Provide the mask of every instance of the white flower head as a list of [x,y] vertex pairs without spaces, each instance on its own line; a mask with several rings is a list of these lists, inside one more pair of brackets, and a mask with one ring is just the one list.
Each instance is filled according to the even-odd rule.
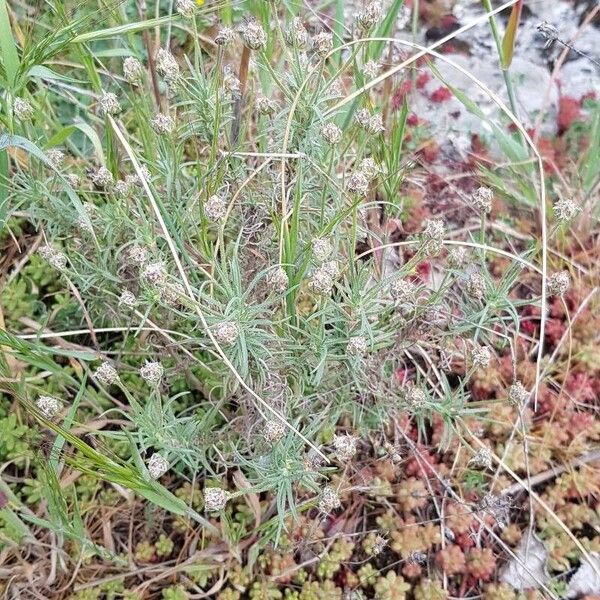
[[184,17],[189,19],[193,18],[196,9],[196,5],[194,0],[176,0],[176,11]]
[[239,327],[234,321],[227,321],[216,324],[213,329],[213,334],[217,342],[222,345],[231,346],[236,342],[239,336]]
[[229,492],[218,487],[208,487],[204,489],[204,500],[205,510],[208,512],[219,512],[223,510],[231,496]]
[[96,369],[95,374],[96,379],[101,383],[105,385],[111,385],[119,381],[119,376],[117,371],[110,363],[105,361]]
[[348,191],[359,196],[366,196],[369,188],[369,179],[362,171],[358,170],[351,174],[348,180],[347,187]]
[[64,175],[65,179],[70,187],[73,188],[77,188],[80,186],[81,182],[79,175],[73,173],[69,173],[69,174]]
[[469,295],[470,296],[478,300],[482,300],[486,293],[486,283],[485,279],[481,274],[476,272],[473,272],[469,274],[466,284],[466,290]]
[[485,346],[475,345],[471,352],[471,358],[474,368],[488,368],[492,359],[492,355],[488,347]]
[[102,91],[102,93],[98,101],[99,112],[101,116],[113,115],[117,114],[121,111],[121,107],[117,95],[111,92]]
[[179,79],[179,66],[175,58],[168,50],[162,48],[157,52],[156,65],[158,73],[163,76],[167,85],[172,86]]
[[369,126],[370,118],[371,120],[371,115],[368,109],[364,108],[358,110],[355,115],[355,121],[361,128],[365,129]]
[[323,31],[313,36],[313,48],[316,53],[319,57],[324,58],[333,48],[333,38],[332,34],[328,32]]
[[56,148],[52,148],[46,152],[47,157],[51,165],[55,168],[59,168],[62,164],[64,162],[65,156],[64,152]]
[[135,245],[128,249],[127,256],[128,260],[137,265],[141,265],[145,264],[148,260],[148,254],[147,249],[141,246]]
[[214,40],[216,45],[221,46],[226,46],[231,44],[235,38],[235,33],[233,29],[224,25],[219,31]]
[[223,73],[223,89],[234,98],[240,97],[241,92],[241,85],[240,81],[229,66],[225,66]]
[[124,290],[121,294],[118,302],[119,306],[125,306],[129,308],[135,307],[137,303],[137,298],[132,292],[128,290]]
[[416,295],[417,285],[410,280],[402,279],[396,279],[390,283],[390,293],[393,299],[400,303],[413,303],[416,299]]
[[256,107],[259,114],[264,115],[270,116],[276,113],[278,107],[277,102],[264,96],[258,96],[256,100]]
[[456,268],[460,268],[464,266],[467,262],[469,254],[466,248],[462,246],[455,246],[450,249],[447,259],[450,267]]
[[576,203],[569,199],[559,199],[554,205],[554,211],[556,218],[559,223],[566,223],[574,219],[581,210],[581,209]]
[[173,131],[175,124],[173,118],[169,115],[161,113],[157,113],[151,121],[151,126],[154,131],[159,135],[164,135],[169,134]]
[[265,440],[270,444],[274,444],[281,440],[284,436],[286,431],[286,427],[282,422],[277,419],[270,419],[265,423],[263,431],[263,435]]
[[140,375],[143,379],[149,383],[157,385],[161,380],[164,374],[164,368],[160,362],[155,361],[151,361],[142,366],[139,371]]
[[342,131],[334,122],[329,122],[324,125],[321,130],[321,134],[323,138],[328,144],[333,146],[338,144],[342,138]]
[[63,403],[56,398],[49,396],[40,396],[36,402],[37,407],[45,418],[50,419],[54,418],[63,408]]
[[144,70],[142,63],[135,57],[126,57],[123,63],[123,73],[124,77],[129,83],[134,85],[139,83],[142,77]]
[[360,164],[359,169],[365,176],[370,181],[374,179],[381,173],[381,169],[372,157],[367,157],[362,160]]
[[65,255],[61,252],[55,249],[48,245],[47,245],[39,249],[39,253],[42,258],[47,261],[50,265],[58,270],[63,270],[67,265],[67,259]]
[[29,120],[33,117],[34,113],[34,108],[27,100],[16,97],[13,102],[13,112],[15,116],[18,120],[23,121]]
[[373,0],[366,5],[363,10],[355,15],[355,22],[358,29],[361,33],[366,33],[374,27],[380,19],[382,14],[382,6],[381,2],[377,0]]
[[326,295],[332,290],[334,283],[334,275],[332,275],[331,271],[327,266],[323,265],[314,270],[308,284],[311,291],[321,295]]
[[492,468],[492,453],[490,449],[486,448],[480,448],[469,461],[469,466],[486,470]]
[[444,223],[442,219],[426,219],[424,222],[425,227],[422,233],[422,238],[425,251],[431,255],[435,255],[439,253],[443,245],[443,239],[445,232]]
[[521,406],[525,404],[528,400],[530,395],[529,393],[520,381],[517,381],[511,385],[508,391],[508,400],[511,405],[516,406]]
[[337,509],[341,506],[341,502],[339,497],[336,491],[330,486],[326,486],[322,491],[319,502],[319,509],[324,513],[329,513]]
[[167,276],[163,262],[155,262],[146,265],[142,273],[143,278],[149,283],[153,285],[158,285],[164,282]]
[[347,350],[348,354],[355,356],[361,356],[365,355],[368,351],[368,344],[366,338],[363,336],[356,336],[349,339],[347,346]]
[[288,275],[283,267],[279,266],[270,271],[267,277],[267,283],[270,289],[276,292],[280,293],[284,292],[288,289],[289,281]]
[[371,79],[376,77],[379,73],[381,69],[381,64],[373,60],[368,60],[363,66],[363,72],[365,76]]
[[547,290],[550,295],[563,296],[568,290],[570,286],[570,276],[568,272],[563,270],[559,272],[554,273],[547,278]]
[[475,193],[471,196],[471,202],[474,208],[479,212],[486,214],[490,212],[492,208],[492,201],[494,196],[493,191],[489,188],[481,186],[477,189]]
[[105,167],[106,166],[101,166],[99,169],[92,173],[91,178],[93,184],[98,187],[103,188],[107,188],[113,185],[114,181],[114,178],[110,170]]
[[333,247],[329,240],[325,238],[314,238],[311,243],[314,256],[317,262],[321,263],[327,260],[333,253]]
[[333,441],[333,445],[336,456],[340,462],[348,462],[353,458],[357,451],[358,438],[354,436],[345,434],[347,435],[335,435]]
[[169,470],[169,463],[167,459],[158,453],[154,453],[150,458],[147,465],[149,473],[152,479],[159,479],[163,475]]
[[262,49],[266,46],[267,36],[262,26],[254,19],[248,19],[239,29],[241,36],[246,47],[252,50],[258,50]]
[[220,196],[215,194],[209,197],[207,201],[204,204],[204,213],[209,220],[213,222],[217,222],[223,219],[226,215],[228,206],[227,201]]
[[425,405],[427,401],[427,397],[424,391],[420,388],[412,384],[410,384],[407,388],[404,395],[406,402],[411,409],[417,410],[421,408]]
[[368,123],[366,127],[367,132],[373,135],[379,134],[385,130],[385,127],[383,121],[382,115],[376,114],[371,116]]

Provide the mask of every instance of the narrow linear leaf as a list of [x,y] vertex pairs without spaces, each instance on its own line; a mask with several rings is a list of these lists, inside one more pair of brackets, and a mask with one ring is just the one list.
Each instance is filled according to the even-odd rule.
[[11,29],[6,0],[0,0],[0,49],[6,74],[8,88],[14,90],[20,63],[16,45]]
[[512,62],[516,40],[517,33],[523,7],[523,0],[519,0],[513,7],[509,19],[504,37],[502,43],[502,53],[501,60],[502,68],[505,70],[509,68]]

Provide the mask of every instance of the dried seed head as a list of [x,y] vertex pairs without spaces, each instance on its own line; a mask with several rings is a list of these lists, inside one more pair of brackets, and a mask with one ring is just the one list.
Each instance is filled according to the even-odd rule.
[[370,182],[371,181],[376,178],[381,171],[380,167],[377,164],[373,158],[368,157],[362,160],[360,164],[359,169],[367,178]]
[[488,347],[484,346],[477,345],[472,348],[471,354],[471,358],[474,368],[488,368],[491,361],[492,355]]
[[333,247],[328,239],[322,238],[314,238],[311,243],[313,254],[317,262],[321,263],[325,261],[332,255],[333,251]]
[[322,265],[313,271],[308,284],[310,290],[321,295],[325,295],[332,291],[334,283],[334,277],[331,273],[331,270],[324,265]]
[[182,300],[186,295],[186,291],[184,287],[181,283],[177,282],[171,284],[163,283],[159,289],[161,300],[165,303],[172,307],[178,307],[182,306]]
[[365,33],[372,29],[377,23],[380,20],[382,12],[382,7],[379,1],[376,0],[371,2],[361,11],[355,15],[355,21],[357,28],[361,33]]
[[71,174],[73,173],[69,174],[66,174],[64,177],[68,184],[71,188],[76,188],[80,186],[81,182],[80,177],[76,174]]
[[95,370],[95,376],[98,381],[104,385],[111,385],[119,381],[119,376],[117,370],[108,362],[104,362]]
[[159,454],[155,452],[150,458],[147,465],[148,470],[150,475],[152,479],[159,479],[163,475],[169,470],[169,464],[168,460]]
[[33,117],[34,113],[34,108],[28,101],[21,98],[15,98],[13,102],[13,111],[14,115],[18,120],[23,121],[29,120]]
[[443,238],[445,231],[443,219],[427,219],[423,222],[425,226],[421,236],[423,243],[425,252],[432,256],[436,255],[440,252],[443,245]]
[[365,174],[361,171],[355,171],[348,180],[347,187],[348,191],[359,196],[366,196],[368,192],[369,186],[369,180]]
[[128,260],[135,264],[140,266],[144,264],[148,261],[148,253],[146,248],[140,246],[134,245],[128,250],[127,255]]
[[301,19],[297,17],[294,17],[291,24],[285,33],[285,42],[289,45],[299,49],[306,49],[309,44],[309,35],[303,24]]
[[318,471],[322,466],[322,458],[313,448],[307,452],[303,458],[303,466],[306,471]]
[[268,98],[264,96],[259,96],[256,100],[256,107],[259,114],[271,116],[276,112],[278,107],[277,102]]
[[239,97],[241,93],[241,83],[232,70],[229,66],[225,66],[223,73],[223,88],[225,92],[229,94],[235,98]]
[[368,109],[364,108],[357,111],[355,115],[355,121],[361,128],[366,129],[368,128],[370,123],[371,115]]
[[541,21],[536,27],[536,28],[543,38],[547,40],[546,47],[549,47],[554,41],[558,39],[559,35],[559,31],[555,26],[551,24],[546,21]]
[[484,277],[480,274],[476,272],[470,273],[466,283],[466,290],[468,295],[478,300],[482,300],[484,298],[486,291],[486,282]]
[[284,424],[278,420],[269,420],[264,424],[263,435],[265,440],[270,444],[274,444],[281,440],[284,437],[286,429]]
[[568,272],[564,270],[553,274],[548,277],[547,282],[547,290],[550,295],[563,296],[568,290],[570,286],[570,276]]
[[99,169],[92,173],[91,178],[93,184],[98,187],[103,188],[107,188],[113,185],[114,181],[114,178],[111,172],[105,166],[101,166]]
[[510,519],[510,511],[511,505],[510,497],[504,496],[497,496],[491,493],[487,493],[483,498],[479,504],[479,509],[490,514],[495,520],[498,527],[502,529],[507,525]]
[[217,222],[223,219],[227,212],[227,201],[217,195],[211,195],[204,204],[204,212],[206,217],[213,222]]
[[342,137],[342,132],[340,128],[334,123],[331,122],[324,125],[321,130],[321,134],[327,143],[333,146],[337,144],[341,141]]
[[288,289],[289,281],[288,275],[283,267],[279,266],[269,272],[267,279],[267,283],[270,289],[276,292],[280,293],[284,292]]
[[404,396],[406,402],[411,409],[417,410],[423,407],[427,402],[427,397],[424,391],[418,387],[412,384],[407,387]]
[[219,31],[215,38],[215,43],[219,46],[225,46],[230,45],[233,41],[235,37],[235,33],[233,29],[224,25]]
[[523,385],[520,381],[517,381],[511,385],[508,391],[508,401],[510,405],[517,406],[521,406],[525,404],[528,400],[530,395]]
[[375,538],[374,542],[370,550],[371,556],[378,556],[384,551],[388,544],[388,540],[379,534],[377,534]]
[[341,506],[341,502],[339,497],[335,490],[329,486],[326,486],[322,491],[319,502],[319,510],[325,513],[329,513]]
[[267,36],[262,26],[254,19],[248,19],[239,29],[241,36],[246,47],[252,50],[258,50],[262,49],[266,46]]
[[117,97],[115,93],[103,91],[98,101],[99,112],[101,116],[114,115],[121,111],[121,107]]
[[196,6],[194,0],[176,0],[176,9],[179,14],[188,19],[193,18],[195,12]]
[[179,66],[173,55],[167,50],[160,48],[157,54],[156,64],[157,72],[163,76],[167,85],[172,86],[179,79]]
[[349,339],[347,346],[347,354],[355,356],[361,356],[365,355],[368,351],[368,344],[366,338],[363,336],[356,336]]
[[163,284],[167,277],[164,265],[162,262],[154,262],[146,265],[143,270],[142,277],[149,283],[153,285]]
[[204,488],[204,500],[205,510],[208,512],[218,512],[223,510],[226,506],[227,502],[230,498],[230,492],[217,487]]
[[396,279],[390,283],[390,293],[393,299],[400,303],[414,303],[416,299],[416,295],[417,285],[411,281],[403,279]]
[[35,403],[37,407],[45,418],[50,419],[54,418],[62,409],[63,405],[61,401],[53,397],[47,396],[40,396]]
[[493,191],[489,188],[481,186],[477,189],[475,193],[471,196],[471,202],[474,208],[478,211],[485,214],[489,213],[492,209]]
[[118,301],[118,306],[125,306],[129,308],[135,307],[137,303],[137,299],[132,292],[128,290],[124,290],[121,294]]
[[490,449],[486,448],[480,448],[469,461],[469,466],[476,468],[484,469],[490,469],[492,466],[492,454]]
[[363,73],[366,77],[371,78],[375,78],[379,73],[381,69],[381,64],[374,60],[370,60],[363,65]]
[[143,75],[144,69],[143,65],[137,58],[133,57],[126,57],[123,63],[123,74],[126,81],[133,85],[138,84],[141,80]]
[[332,34],[328,32],[323,31],[313,36],[313,48],[316,53],[319,57],[324,58],[333,48],[333,38]]
[[231,346],[236,343],[240,333],[238,325],[235,322],[229,321],[216,324],[213,329],[213,333],[216,340],[220,345]]
[[172,117],[166,114],[161,113],[157,113],[151,121],[151,127],[157,134],[162,135],[170,134],[173,131],[175,123]]
[[554,211],[556,218],[559,223],[566,223],[572,220],[582,210],[579,206],[570,199],[559,199],[554,205]]
[[347,435],[335,435],[333,441],[333,445],[336,456],[340,462],[348,462],[353,458],[357,451],[358,437]]
[[153,362],[148,362],[140,368],[139,373],[142,378],[149,383],[154,384],[158,384],[162,378],[164,374],[164,368],[161,363],[156,361],[151,361]]
[[61,150],[53,148],[47,151],[46,154],[49,161],[51,165],[55,168],[57,168],[61,166],[65,158],[65,154]]
[[455,268],[459,268],[463,267],[466,263],[469,255],[465,247],[461,246],[456,246],[451,248],[448,254],[447,258],[449,266]]

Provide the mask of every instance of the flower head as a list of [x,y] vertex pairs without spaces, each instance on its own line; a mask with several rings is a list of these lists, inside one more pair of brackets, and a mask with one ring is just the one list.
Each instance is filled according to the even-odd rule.
[[276,112],[278,107],[277,102],[264,96],[259,96],[256,100],[256,107],[258,112],[263,115],[271,116]]
[[339,497],[335,490],[329,486],[326,486],[322,491],[319,502],[319,509],[325,513],[329,513],[341,506],[341,502]]
[[368,60],[363,66],[363,72],[365,76],[369,78],[373,78],[377,76],[381,69],[381,64],[373,60]]
[[252,50],[261,50],[266,46],[267,36],[262,26],[254,19],[248,19],[239,29],[241,36],[246,47]]
[[328,32],[323,31],[313,36],[313,46],[314,50],[319,57],[324,58],[333,48],[333,38],[332,34]]
[[468,252],[465,247],[461,246],[456,246],[451,248],[448,254],[447,258],[449,266],[455,268],[459,268],[463,267],[466,263],[468,258]]
[[224,509],[230,497],[230,493],[218,487],[210,487],[204,489],[204,501],[206,512],[218,512]]
[[272,419],[267,421],[264,426],[263,435],[266,441],[271,444],[274,444],[279,441],[284,437],[286,429],[285,425],[279,420]]
[[157,113],[151,121],[151,127],[157,134],[162,135],[170,134],[173,131],[175,123],[172,117],[166,114],[161,113]]
[[235,98],[239,97],[241,93],[241,85],[240,81],[229,66],[225,66],[223,73],[223,89],[229,94]]
[[137,299],[132,292],[128,290],[124,290],[121,294],[118,302],[119,306],[125,306],[129,308],[135,307],[137,303]]
[[204,204],[204,213],[209,220],[213,222],[217,222],[223,219],[227,212],[227,201],[218,195],[211,195]]
[[366,338],[363,336],[356,336],[349,339],[347,346],[347,350],[348,354],[355,356],[361,356],[365,355],[368,351],[368,344]]
[[150,284],[155,285],[162,284],[165,280],[167,276],[163,262],[155,262],[146,265],[142,273],[143,278]]
[[475,345],[471,352],[471,358],[474,368],[488,368],[491,361],[492,355],[488,347],[485,346]]
[[300,18],[298,17],[294,17],[290,26],[285,33],[285,40],[288,45],[300,49],[304,49],[308,47],[309,41],[309,35]]
[[79,175],[72,173],[71,173],[64,175],[64,176],[68,184],[71,188],[76,188],[80,186],[81,182]]
[[235,38],[235,33],[233,29],[224,25],[219,31],[215,38],[215,43],[219,46],[226,46],[231,44]]
[[99,112],[101,116],[114,115],[121,111],[121,107],[118,98],[115,93],[103,91],[98,101]]
[[155,361],[151,361],[142,366],[139,371],[140,375],[143,379],[149,383],[154,384],[158,384],[162,378],[164,374],[164,368],[160,362]]
[[563,296],[568,290],[570,286],[570,276],[568,272],[564,270],[553,274],[548,277],[547,282],[547,290],[550,295]]
[[366,129],[368,128],[371,117],[369,110],[365,108],[358,110],[355,114],[355,121],[361,128]]
[[425,226],[421,236],[426,253],[430,255],[435,255],[439,253],[442,247],[445,230],[443,220],[439,219],[427,219],[423,222]]
[[163,475],[169,470],[169,464],[168,460],[158,453],[154,453],[150,458],[147,465],[149,473],[152,479],[159,479]]
[[114,178],[110,170],[105,167],[106,166],[101,166],[99,169],[92,173],[91,178],[93,184],[98,187],[103,188],[107,188],[113,185],[114,181]]
[[472,272],[469,276],[466,283],[466,290],[469,295],[474,298],[481,301],[484,297],[486,292],[486,282],[484,277],[480,274],[476,272]]
[[554,212],[557,219],[559,223],[566,223],[572,220],[582,209],[570,199],[559,199],[554,205]]
[[54,417],[62,410],[63,406],[62,402],[56,398],[49,396],[40,396],[36,402],[37,407],[45,418],[50,419]]
[[194,0],[176,0],[176,9],[179,14],[188,19],[193,17],[195,12],[196,6]]
[[124,77],[129,83],[134,85],[140,83],[144,70],[144,68],[142,64],[137,58],[133,57],[126,57],[123,63],[123,73]]
[[219,344],[227,346],[232,346],[237,340],[239,336],[239,328],[237,324],[231,321],[217,323],[213,330],[214,337]]
[[374,159],[370,157],[363,159],[360,164],[359,169],[365,176],[370,181],[376,178],[381,171],[381,169]]
[[359,196],[366,196],[369,188],[369,179],[362,171],[358,170],[353,173],[348,180],[347,187],[348,191]]
[[174,56],[167,50],[161,48],[158,52],[156,60],[156,66],[158,73],[163,76],[167,85],[171,86],[179,79],[179,66]]
[[469,465],[476,468],[487,469],[492,468],[492,454],[489,448],[480,448],[475,454],[469,461]]
[[380,20],[382,12],[382,7],[381,2],[375,0],[368,3],[364,9],[355,15],[355,22],[358,29],[361,33],[365,33],[372,29],[379,20]]
[[331,269],[324,265],[322,265],[313,271],[308,284],[311,291],[321,295],[326,295],[332,290],[335,276],[332,274]]
[[525,404],[528,400],[530,395],[529,393],[520,381],[517,381],[511,385],[508,391],[508,400],[511,405],[516,406],[521,406]]
[[341,141],[342,137],[342,131],[335,123],[329,122],[324,125],[321,130],[321,134],[323,138],[328,144],[333,146],[337,144]]
[[283,267],[279,266],[274,269],[270,271],[267,277],[267,283],[270,289],[276,292],[280,293],[284,292],[288,289],[289,281],[288,275]]
[[18,120],[23,121],[29,120],[33,117],[34,113],[34,109],[32,105],[26,100],[16,97],[13,102],[13,112],[15,116]]
[[404,396],[405,400],[409,407],[415,410],[422,408],[427,402],[427,397],[424,391],[420,388],[412,384],[407,387]]
[[417,285],[410,280],[402,279],[394,279],[390,285],[390,293],[393,299],[400,303],[413,303],[416,298]]
[[96,379],[101,383],[105,385],[111,385],[119,381],[119,376],[117,371],[110,363],[105,361],[96,369],[95,374]]
[[322,238],[314,238],[311,243],[313,254],[317,262],[321,263],[325,261],[332,255],[333,251],[333,247],[328,239]]
[[333,441],[333,445],[336,456],[341,462],[347,462],[351,460],[356,453],[357,449],[358,437],[347,435],[335,435]]
[[54,148],[47,151],[46,154],[49,161],[54,168],[57,168],[61,166],[65,158],[65,153],[58,149]]
[[477,189],[475,193],[471,197],[471,202],[474,208],[478,211],[485,214],[490,212],[492,208],[493,192],[490,188],[484,187],[482,186]]

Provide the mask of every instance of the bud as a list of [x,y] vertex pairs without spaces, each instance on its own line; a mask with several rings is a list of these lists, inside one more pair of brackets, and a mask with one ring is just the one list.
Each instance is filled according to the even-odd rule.
[[289,45],[299,49],[307,49],[309,42],[309,35],[303,24],[301,19],[297,17],[294,17],[290,26],[285,33],[285,42]]
[[359,169],[365,176],[370,181],[376,178],[381,171],[380,167],[377,164],[373,158],[368,157],[362,160],[360,164]]
[[441,219],[427,219],[423,222],[425,226],[421,236],[423,243],[425,252],[430,255],[435,255],[439,253],[443,244],[443,237],[445,232],[444,223]]
[[235,98],[239,97],[241,93],[241,84],[239,80],[235,75],[229,66],[225,66],[223,73],[223,88],[225,92],[229,94]]
[[462,246],[456,246],[451,248],[448,254],[447,260],[450,267],[456,268],[460,268],[464,266],[467,261],[468,257],[468,253],[466,249]]

